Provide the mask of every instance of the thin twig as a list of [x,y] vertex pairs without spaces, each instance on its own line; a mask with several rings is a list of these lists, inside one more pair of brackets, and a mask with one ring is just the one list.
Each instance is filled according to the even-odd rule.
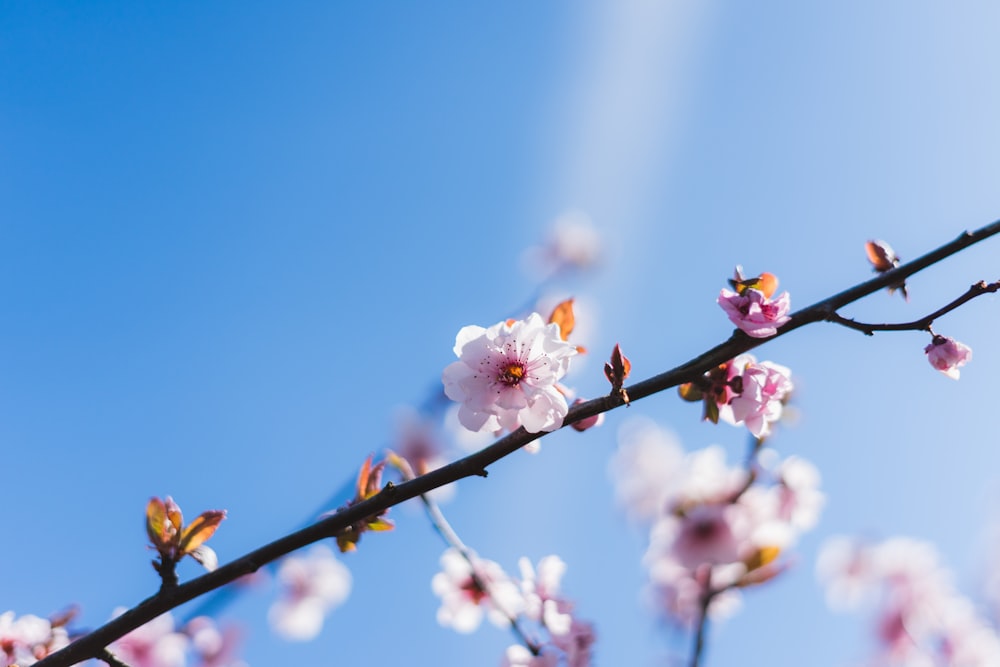
[[110,667],[129,667],[129,665],[121,660],[105,647],[96,657],[99,660],[105,663]]
[[861,323],[851,319],[845,318],[835,312],[826,317],[828,321],[860,331],[869,336],[873,336],[875,331],[931,331],[931,326],[936,319],[975,298],[984,294],[997,292],[1000,288],[1000,281],[987,284],[984,280],[973,285],[962,295],[938,310],[920,319],[908,323],[876,324]]
[[[444,515],[439,506],[428,494],[422,494],[420,498],[424,505],[429,518],[433,526],[445,543],[456,550],[468,564],[470,569],[470,576],[475,586],[489,597],[494,607],[505,617],[518,641],[524,645],[533,655],[539,655],[540,649],[537,643],[529,638],[521,626],[516,616],[503,607],[500,601],[493,594],[488,583],[477,571],[477,559],[473,551],[466,546]],[[412,469],[407,461],[401,457],[397,457],[399,462],[397,465],[405,481],[409,481],[415,478]]]
[[705,585],[705,590],[701,597],[698,614],[698,619],[691,656],[690,667],[699,667],[700,661],[704,651],[705,639],[707,634],[708,616],[709,608],[718,591],[713,591],[711,587],[711,567],[708,568]]
[[[439,487],[472,476],[485,476],[487,467],[543,436],[545,432],[531,433],[519,428],[486,448],[407,482],[386,489],[369,499],[347,508],[254,550],[209,573],[148,598],[107,623],[36,663],[36,667],[67,667],[97,656],[110,643],[168,611],[255,571],[262,566],[304,546],[329,538],[356,522]],[[738,330],[726,341],[678,367],[628,387],[627,392],[632,402],[698,378],[712,368],[756,347],[808,324],[825,320],[842,307],[899,281],[1000,232],[1000,219],[976,231],[964,233],[954,240],[923,256],[794,313],[775,335],[768,338],[752,338]],[[625,405],[619,395],[596,398],[571,408],[562,427]]]

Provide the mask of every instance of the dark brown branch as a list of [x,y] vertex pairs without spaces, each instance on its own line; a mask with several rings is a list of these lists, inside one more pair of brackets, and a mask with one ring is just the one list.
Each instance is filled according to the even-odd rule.
[[938,310],[920,319],[906,323],[882,324],[870,324],[857,322],[843,317],[837,313],[832,313],[827,320],[864,333],[869,336],[873,336],[875,331],[931,331],[931,326],[936,319],[975,298],[984,294],[997,292],[1000,288],[1000,281],[987,284],[985,281],[980,281],[969,288],[964,294]]
[[700,662],[704,651],[705,640],[707,633],[708,618],[709,608],[714,598],[720,591],[714,591],[711,587],[711,568],[709,568],[705,586],[705,591],[701,597],[695,634],[690,663],[690,667],[699,667]]
[[[261,547],[211,572],[151,597],[66,647],[36,663],[36,667],[68,667],[100,655],[102,650],[112,642],[169,610],[254,572],[260,567],[307,545],[329,538],[356,522],[439,487],[471,476],[484,475],[487,467],[543,436],[545,432],[529,433],[520,428],[480,451],[397,486],[388,487],[375,496]],[[842,307],[886,287],[1000,232],[1000,219],[974,232],[966,232],[953,241],[923,256],[794,313],[789,321],[771,338],[752,338],[738,330],[726,341],[697,357],[673,369],[628,387],[627,392],[632,402],[698,378],[712,368],[756,347],[808,324],[825,320]],[[619,394],[589,400],[570,409],[562,427],[619,407],[625,403]]]
[[106,648],[97,655],[97,659],[105,663],[110,667],[129,667],[129,665],[118,658]]

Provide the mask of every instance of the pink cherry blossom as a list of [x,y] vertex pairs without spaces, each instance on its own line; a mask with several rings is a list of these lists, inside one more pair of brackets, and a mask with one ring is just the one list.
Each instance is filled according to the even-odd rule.
[[958,380],[960,376],[959,368],[972,359],[972,349],[952,338],[939,335],[935,335],[930,344],[926,346],[924,350],[928,357],[928,360],[933,367],[952,379]]
[[[122,661],[132,667],[185,667],[187,660],[186,654],[190,641],[186,635],[176,630],[174,619],[170,613],[166,613],[132,631],[110,645],[111,652]],[[124,613],[125,608],[116,609],[114,616]]]
[[50,621],[33,615],[24,615],[18,618],[13,611],[8,611],[0,615],[0,667],[15,665],[23,667],[34,664],[37,660],[64,647],[69,643],[66,631],[63,627],[53,627]]
[[720,406],[719,418],[734,425],[743,423],[756,438],[764,438],[770,434],[772,424],[780,419],[783,412],[783,404],[793,389],[790,370],[786,367],[767,361],[758,364],[752,355],[741,355],[731,363],[738,368],[742,365],[742,371],[739,375],[741,390],[733,395],[726,406]]
[[823,547],[817,565],[818,574],[828,585],[828,598],[831,603],[861,600],[863,594],[879,603],[873,623],[880,651],[876,664],[900,664],[959,665],[973,667],[985,667],[1000,664],[1000,639],[989,623],[980,616],[971,602],[955,590],[951,573],[940,565],[936,552],[931,545],[907,538],[893,538],[874,544],[837,537]]
[[751,337],[760,338],[770,337],[777,333],[777,329],[789,321],[790,299],[788,292],[784,292],[772,301],[759,290],[751,288],[745,289],[742,294],[723,288],[720,293],[717,302],[723,309],[733,323]]
[[441,606],[437,613],[437,620],[442,626],[451,627],[459,633],[469,633],[478,628],[485,613],[493,624],[502,627],[510,623],[509,619],[523,611],[524,601],[517,583],[510,579],[499,564],[470,554],[475,567],[475,578],[469,560],[454,548],[445,551],[441,558],[442,571],[434,576],[431,583],[433,592],[441,598]]
[[305,554],[286,557],[279,567],[277,577],[284,589],[283,595],[269,608],[268,619],[273,630],[286,639],[296,641],[307,641],[316,637],[322,629],[325,617],[331,610],[344,602],[350,593],[352,582],[350,571],[335,557],[331,549],[323,545],[315,545]]
[[527,432],[551,431],[560,428],[568,411],[567,400],[555,385],[568,371],[571,358],[577,354],[577,347],[562,340],[558,324],[546,324],[540,315],[533,313],[524,320],[499,323],[487,329],[476,326],[465,326],[457,335],[454,352],[460,359],[446,367],[442,375],[445,393],[451,399],[461,404],[459,419],[462,425],[473,431],[512,431],[523,425]]

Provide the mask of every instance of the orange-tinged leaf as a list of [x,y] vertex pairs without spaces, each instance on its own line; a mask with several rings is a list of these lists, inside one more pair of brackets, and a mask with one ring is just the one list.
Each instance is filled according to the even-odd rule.
[[776,560],[780,554],[781,550],[778,546],[764,546],[759,548],[745,561],[748,571],[752,571],[770,564]]
[[146,513],[146,528],[148,537],[154,546],[158,548],[170,540],[165,539],[164,532],[166,524],[166,509],[162,500],[153,496],[147,504]]
[[680,397],[684,400],[690,402],[697,402],[703,400],[704,394],[702,390],[693,383],[684,383],[678,386],[678,392]]
[[359,473],[357,485],[357,498],[365,498],[368,487],[369,478],[371,471],[372,455],[369,455],[366,459]]
[[222,520],[226,518],[226,510],[209,510],[201,514],[188,526],[183,531],[179,545],[179,551],[180,555],[190,554],[197,549],[215,533]]
[[742,280],[729,280],[730,283],[738,293],[742,295],[748,289],[755,289],[763,293],[765,297],[770,298],[776,290],[778,285],[778,279],[773,273],[765,272],[756,277]]
[[374,531],[386,531],[393,530],[395,526],[392,521],[381,519],[375,519],[367,523],[367,529]]
[[345,553],[352,552],[357,550],[357,542],[360,536],[352,529],[349,529],[336,536],[336,542],[341,553]]
[[899,263],[899,259],[891,247],[886,242],[879,240],[870,240],[865,243],[865,248],[868,259],[878,273],[885,272],[893,268]]
[[557,305],[553,311],[549,319],[549,323],[557,323],[560,327],[560,335],[563,341],[567,341],[569,336],[575,327],[575,316],[573,310],[574,299],[570,298]]

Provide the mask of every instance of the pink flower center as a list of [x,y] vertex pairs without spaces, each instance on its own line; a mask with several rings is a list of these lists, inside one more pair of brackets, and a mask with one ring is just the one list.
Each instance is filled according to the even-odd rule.
[[525,374],[525,369],[523,364],[519,362],[512,362],[503,367],[497,377],[498,381],[509,386],[517,386],[523,378]]

